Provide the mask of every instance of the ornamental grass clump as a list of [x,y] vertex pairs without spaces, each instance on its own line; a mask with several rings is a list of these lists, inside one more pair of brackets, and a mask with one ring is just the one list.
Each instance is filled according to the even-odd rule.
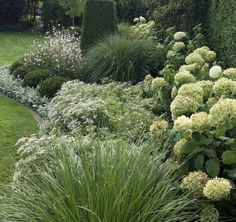
[[[46,159],[42,159],[42,164],[36,166],[32,172],[29,172],[16,190],[5,190],[1,193],[0,212],[0,217],[2,221],[46,221],[57,222],[61,220],[73,222],[84,221],[92,222],[97,221],[137,221],[144,222],[148,221],[152,222],[156,221],[171,222],[198,220],[198,216],[194,213],[195,207],[195,200],[190,200],[187,194],[181,194],[177,182],[177,173],[175,164],[169,159],[163,162],[162,155],[154,157],[150,154],[150,144],[130,145],[124,142],[118,141],[109,141],[103,142],[92,139],[85,143],[79,140],[75,140],[74,145],[62,140],[57,142],[57,147],[54,151],[50,151]],[[44,144],[45,149],[53,144]],[[43,143],[42,139],[38,143]]]

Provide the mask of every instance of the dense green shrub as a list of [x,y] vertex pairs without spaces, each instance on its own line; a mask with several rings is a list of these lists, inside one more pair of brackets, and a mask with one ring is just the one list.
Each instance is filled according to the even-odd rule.
[[145,16],[146,16],[147,9],[145,5],[143,0],[114,0],[116,3],[117,13],[117,17],[120,22],[132,22],[134,18],[140,16],[140,15]]
[[118,36],[111,36],[101,41],[87,52],[84,62],[83,67],[80,71],[80,78],[88,82],[93,82],[98,81],[104,78],[109,78],[118,81],[126,81],[137,82],[143,80],[144,76],[148,73],[152,73],[153,75],[157,75],[159,70],[162,70],[166,56],[165,49],[161,48],[162,47],[157,48],[156,44],[151,41],[143,40],[130,40],[126,38]]
[[59,4],[58,0],[43,0],[43,4],[42,8],[43,12],[42,15],[42,19],[44,26],[45,30],[46,29],[52,28],[52,26],[56,26],[59,24],[65,27],[69,26],[71,24],[71,20],[69,16],[67,15],[66,15],[65,11],[61,5]]
[[19,59],[17,60],[13,63],[12,64],[10,67],[10,73],[12,73],[19,67],[23,65],[23,59]]
[[96,41],[108,34],[113,33],[116,29],[116,13],[115,4],[113,1],[109,0],[99,0],[101,1],[94,0],[90,0],[86,2],[84,12],[83,23],[81,41],[81,48],[82,50],[86,50],[96,43]]
[[165,29],[171,27],[175,27],[177,31],[186,31],[190,33],[193,27],[200,23],[202,23],[205,21],[205,17],[207,10],[207,1],[203,0],[163,0],[145,0],[147,5],[149,8],[149,13],[156,23],[159,31],[159,37],[162,37],[163,33]]
[[46,70],[39,69],[31,71],[24,76],[23,85],[24,86],[37,87],[37,85],[38,85],[44,80],[50,76],[50,72]]
[[87,138],[87,142],[80,140],[60,138],[56,139],[52,137],[50,141],[45,137],[39,140],[28,141],[27,149],[32,150],[32,146],[37,146],[37,150],[46,150],[45,158],[41,158],[41,165],[34,166],[30,162],[28,168],[32,165],[32,170],[17,189],[10,198],[5,192],[1,199],[0,208],[1,206],[0,216],[3,221],[46,221],[57,222],[61,220],[70,222],[119,221],[161,222],[198,221],[197,216],[193,212],[195,200],[189,200],[186,194],[181,195],[177,181],[176,165],[170,159],[163,162],[162,155],[158,155],[155,159],[150,154],[150,147],[146,144],[138,146],[132,145],[119,141],[111,141],[103,142],[99,141],[94,138]]
[[235,66],[236,64],[236,8],[236,4],[235,0],[226,0],[228,1],[220,0],[209,0],[208,24],[208,31],[209,45],[215,50],[219,53],[219,57],[221,61],[223,61],[226,66]]
[[39,86],[39,91],[40,95],[49,97],[50,98],[54,96],[61,88],[62,84],[68,80],[64,77],[60,76],[53,76],[55,77],[50,77],[41,82]]
[[22,79],[27,75],[28,71],[28,69],[26,67],[22,66],[18,66],[12,73],[12,75],[18,78],[18,77]]

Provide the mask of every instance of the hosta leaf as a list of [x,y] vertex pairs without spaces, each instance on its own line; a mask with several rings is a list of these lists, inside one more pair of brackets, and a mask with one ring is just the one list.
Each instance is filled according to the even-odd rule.
[[218,176],[220,171],[220,162],[217,160],[215,159],[211,159],[207,161],[206,164],[206,170],[209,176],[214,177]]
[[229,165],[236,164],[236,152],[230,150],[226,150],[228,151],[223,152],[222,156],[222,160],[224,164]]

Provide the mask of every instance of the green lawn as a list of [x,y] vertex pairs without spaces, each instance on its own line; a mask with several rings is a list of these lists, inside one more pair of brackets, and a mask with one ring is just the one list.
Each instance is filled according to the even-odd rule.
[[4,32],[0,32],[0,66],[3,65],[7,65],[12,63],[21,57],[22,57],[25,52],[29,49],[33,42],[33,40],[37,39],[39,36],[35,34],[25,33],[14,33]]
[[0,182],[6,182],[11,178],[12,172],[14,168],[14,164],[16,159],[16,147],[15,145],[19,138],[29,136],[33,133],[37,133],[37,122],[34,117],[32,113],[29,109],[10,99],[4,96],[0,96]]

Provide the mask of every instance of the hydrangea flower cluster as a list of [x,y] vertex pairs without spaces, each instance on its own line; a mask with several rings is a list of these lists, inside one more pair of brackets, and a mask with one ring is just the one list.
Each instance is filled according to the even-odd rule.
[[200,222],[218,222],[219,220],[219,211],[213,206],[215,205],[209,204],[206,205],[202,208],[201,213]]
[[180,187],[183,189],[188,191],[192,196],[196,198],[198,197],[202,197],[203,195],[203,190],[208,180],[209,179],[207,174],[201,171],[194,171],[196,172],[191,172],[187,175],[189,176],[184,177],[181,183]]
[[236,68],[229,68],[225,70],[224,71],[222,75],[224,77],[229,78],[227,79],[231,79],[235,81],[236,81]]
[[215,179],[208,180],[203,190],[203,193],[206,198],[210,200],[217,201],[223,200],[224,199],[228,199],[230,194],[230,190],[232,189],[232,186],[229,180],[222,178],[213,178]]
[[183,39],[187,37],[187,34],[184,32],[176,32],[174,35],[174,40],[177,41],[183,40]]
[[150,133],[154,134],[157,133],[165,131],[168,127],[168,122],[164,120],[158,120],[154,122],[150,127]]
[[135,18],[134,21],[135,25],[131,26],[131,37],[135,38],[146,39],[153,39],[155,38],[153,34],[155,25],[155,22],[153,20],[147,21],[144,17],[140,16],[139,18]]

